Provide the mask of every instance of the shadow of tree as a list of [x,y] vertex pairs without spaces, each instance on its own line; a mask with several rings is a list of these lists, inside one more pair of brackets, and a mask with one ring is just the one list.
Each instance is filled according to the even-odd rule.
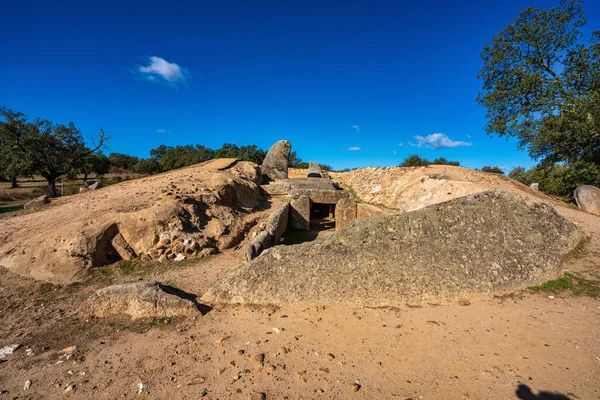
[[548,392],[544,391],[540,391],[537,395],[533,393],[529,387],[524,384],[520,384],[517,389],[516,392],[517,397],[522,400],[570,400],[569,397],[559,393]]

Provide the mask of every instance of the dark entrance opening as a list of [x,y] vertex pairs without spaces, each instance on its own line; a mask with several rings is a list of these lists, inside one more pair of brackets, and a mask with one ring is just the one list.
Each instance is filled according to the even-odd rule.
[[335,204],[327,204],[317,203],[311,202],[310,219],[310,229],[313,231],[320,231],[332,229],[335,229],[335,221],[334,217],[335,213]]

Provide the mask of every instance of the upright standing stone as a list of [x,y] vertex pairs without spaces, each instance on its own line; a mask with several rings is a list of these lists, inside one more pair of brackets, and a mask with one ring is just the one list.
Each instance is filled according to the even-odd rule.
[[274,180],[283,180],[288,179],[288,161],[291,149],[291,145],[289,141],[285,140],[282,140],[275,143],[268,152],[262,164],[261,169],[262,175]]
[[298,198],[292,200],[290,206],[290,210],[291,216],[290,221],[293,228],[301,230],[310,230],[310,215],[311,201],[309,197],[305,195],[303,195]]
[[355,201],[349,198],[341,198],[336,205],[335,214],[336,230],[339,230],[345,226],[349,222],[357,217],[357,205]]
[[323,175],[321,165],[315,162],[311,161],[310,160],[308,171],[308,177],[311,178],[323,178]]

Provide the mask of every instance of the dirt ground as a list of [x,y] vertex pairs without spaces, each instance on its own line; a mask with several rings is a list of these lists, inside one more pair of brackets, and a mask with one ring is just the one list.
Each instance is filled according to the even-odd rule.
[[[456,299],[435,304],[408,304],[395,308],[367,308],[311,306],[283,307],[218,307],[194,319],[137,321],[87,318],[80,305],[97,289],[113,283],[150,279],[201,296],[207,289],[240,265],[243,250],[233,250],[198,261],[160,264],[121,263],[99,269],[88,283],[54,287],[2,270],[0,284],[0,346],[16,343],[22,346],[0,362],[0,399],[82,398],[215,399],[246,399],[263,392],[268,399],[529,399],[565,397],[536,397],[539,391],[556,392],[570,399],[600,399],[600,300],[589,296],[577,296],[568,291],[553,293],[524,291],[496,296],[473,297],[459,303]],[[600,218],[566,207],[557,207],[559,212],[576,222],[590,238],[583,251],[566,265],[566,269],[599,283],[600,279]],[[263,365],[253,359],[263,353]]]

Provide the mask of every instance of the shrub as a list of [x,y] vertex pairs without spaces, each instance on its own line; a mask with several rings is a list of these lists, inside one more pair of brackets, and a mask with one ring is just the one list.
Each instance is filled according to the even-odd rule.
[[426,159],[415,154],[407,157],[399,166],[403,167],[427,166],[431,163]]
[[484,166],[481,170],[482,172],[493,173],[504,175],[504,172],[500,167],[496,166],[491,167],[489,166]]

